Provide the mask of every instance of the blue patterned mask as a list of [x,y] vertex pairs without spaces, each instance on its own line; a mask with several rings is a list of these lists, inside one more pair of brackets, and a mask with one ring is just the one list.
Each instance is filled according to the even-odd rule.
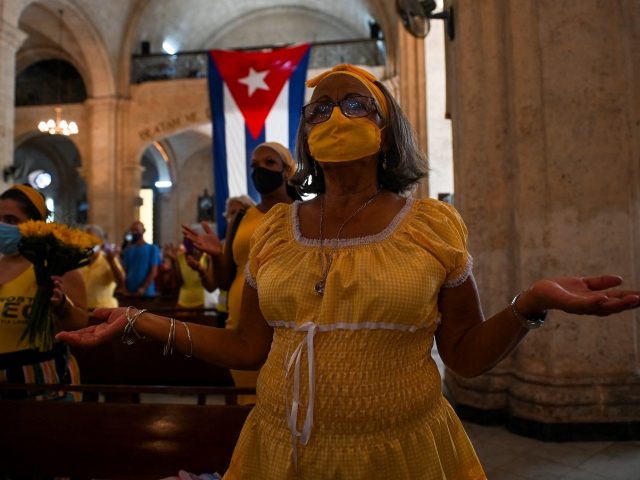
[[18,252],[18,245],[21,239],[21,235],[18,226],[4,223],[0,223],[0,254],[9,255],[14,254]]

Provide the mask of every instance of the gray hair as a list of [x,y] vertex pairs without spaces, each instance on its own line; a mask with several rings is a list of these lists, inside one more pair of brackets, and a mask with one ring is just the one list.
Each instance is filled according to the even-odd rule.
[[255,201],[247,195],[239,195],[241,196],[228,197],[225,202],[225,209],[222,215],[226,217],[228,213],[229,205],[234,202],[237,202],[242,204],[244,208],[248,208],[256,205]]
[[[380,88],[386,99],[389,111],[389,117],[383,130],[385,150],[380,152],[378,162],[378,179],[381,187],[396,193],[405,193],[422,178],[428,173],[428,164],[426,156],[418,144],[414,129],[389,91],[381,82],[375,81],[376,85]],[[289,181],[302,194],[315,194],[324,192],[325,188],[323,170],[317,166],[315,159],[310,155],[304,128],[304,118],[301,117],[297,132],[296,147],[296,156],[298,164],[297,173]]]

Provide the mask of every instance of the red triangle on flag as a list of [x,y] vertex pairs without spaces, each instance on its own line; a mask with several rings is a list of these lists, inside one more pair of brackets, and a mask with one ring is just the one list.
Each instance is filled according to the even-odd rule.
[[265,121],[285,84],[310,46],[308,43],[300,46],[276,49],[265,52],[243,52],[223,50],[212,50],[210,53],[223,80],[229,89],[245,120],[247,127],[253,138],[257,139],[264,127]]

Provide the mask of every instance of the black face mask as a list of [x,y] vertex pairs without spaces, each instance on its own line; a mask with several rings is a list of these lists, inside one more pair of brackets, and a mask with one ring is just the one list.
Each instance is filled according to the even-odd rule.
[[140,233],[132,233],[131,235],[131,239],[132,243],[135,243],[141,239],[143,235]]
[[284,170],[280,172],[274,171],[261,167],[255,167],[251,175],[252,180],[257,191],[261,194],[268,194],[273,192],[279,188],[283,184],[284,180],[283,174]]

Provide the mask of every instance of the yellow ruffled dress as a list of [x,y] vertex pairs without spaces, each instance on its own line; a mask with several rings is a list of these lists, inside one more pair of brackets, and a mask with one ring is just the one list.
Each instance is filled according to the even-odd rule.
[[408,200],[392,222],[381,233],[360,239],[324,240],[324,253],[334,252],[323,297],[313,291],[322,274],[320,241],[301,236],[298,221],[298,203],[277,205],[268,212],[253,236],[246,281],[257,289],[263,314],[275,331],[271,350],[257,382],[258,400],[241,433],[225,480],[341,479],[482,480],[486,477],[461,423],[441,392],[441,378],[430,353],[438,320],[437,295],[442,286],[455,286],[468,277],[472,262],[466,248],[466,227],[453,207],[432,199]]

